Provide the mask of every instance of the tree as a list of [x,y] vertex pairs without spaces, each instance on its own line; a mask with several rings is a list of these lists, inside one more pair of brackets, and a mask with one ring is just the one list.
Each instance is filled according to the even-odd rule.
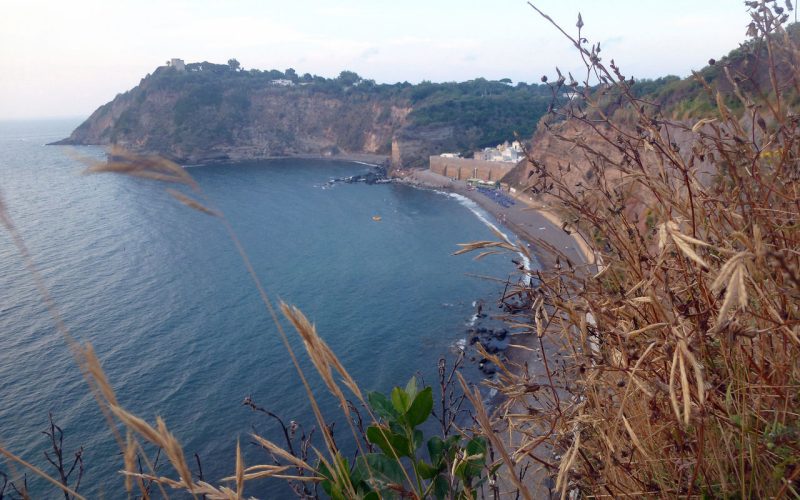
[[241,66],[238,60],[234,58],[232,58],[228,60],[228,65],[232,71],[239,71]]
[[356,73],[352,71],[344,70],[339,74],[338,80],[343,84],[347,86],[355,85],[363,79]]
[[287,68],[284,73],[287,80],[288,79],[295,83],[299,82],[299,78],[296,72],[293,68]]

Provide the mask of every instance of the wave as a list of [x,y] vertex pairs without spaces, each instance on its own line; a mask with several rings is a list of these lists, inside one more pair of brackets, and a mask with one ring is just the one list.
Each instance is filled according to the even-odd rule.
[[[496,224],[492,222],[493,217],[485,211],[474,201],[460,194],[446,191],[434,190],[436,192],[455,199],[460,203],[471,211],[481,221],[486,225],[503,236],[506,240],[511,241],[507,234],[501,230]],[[525,271],[531,271],[531,262],[527,256],[520,252],[518,254],[522,260],[523,266]],[[524,277],[525,284],[529,285],[531,278],[527,272]]]

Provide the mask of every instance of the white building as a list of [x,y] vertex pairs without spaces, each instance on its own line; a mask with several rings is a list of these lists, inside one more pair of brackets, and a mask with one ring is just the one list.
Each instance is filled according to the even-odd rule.
[[474,155],[475,159],[497,162],[511,162],[515,163],[522,159],[524,152],[522,145],[517,141],[510,143],[508,141],[493,148],[485,148],[481,151],[477,151]]
[[291,80],[285,79],[277,79],[271,81],[271,84],[277,86],[289,87],[294,85],[294,84]]
[[179,58],[173,58],[169,61],[168,65],[176,69],[177,71],[182,72],[186,70],[185,64],[183,60]]

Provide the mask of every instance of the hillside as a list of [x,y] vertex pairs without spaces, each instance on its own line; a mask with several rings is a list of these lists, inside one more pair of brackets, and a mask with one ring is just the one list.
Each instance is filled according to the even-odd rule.
[[375,154],[389,156],[395,150],[396,166],[426,167],[428,155],[446,151],[466,152],[514,138],[515,134],[530,136],[539,117],[543,116],[549,102],[549,89],[545,86],[479,79],[461,83],[378,84],[346,70],[333,80],[307,74],[299,77],[293,70],[277,71],[241,70],[234,61],[229,65],[202,63],[159,67],[136,86],[98,109],[67,138],[56,144],[75,144],[120,145],[136,152],[155,153],[183,162],[251,159],[300,155]]
[[[637,110],[632,107],[630,99],[624,95],[626,89],[641,111],[651,118],[662,134],[669,127],[669,141],[680,157],[691,158],[694,136],[690,129],[701,119],[722,120],[719,104],[726,106],[726,112],[733,113],[745,130],[761,129],[745,111],[746,107],[737,94],[762,97],[775,95],[772,77],[785,102],[794,108],[800,104],[800,89],[794,72],[795,64],[784,52],[774,53],[775,63],[770,72],[769,55],[763,39],[751,39],[717,59],[710,59],[708,65],[685,78],[670,75],[655,79],[638,79],[628,76],[624,84],[609,86],[598,85],[588,88],[579,86],[573,91],[580,96],[571,100],[563,96],[563,91],[569,87],[563,83],[554,93],[562,96],[553,102],[553,112],[542,117],[531,140],[530,158],[540,166],[545,166],[546,175],[530,163],[518,165],[502,180],[518,188],[526,189],[545,203],[554,204],[546,189],[555,177],[579,193],[597,181],[595,165],[588,158],[587,151],[595,151],[607,160],[607,175],[623,163],[622,151],[626,143],[641,137],[642,129]],[[772,36],[775,42],[785,46],[800,41],[800,24],[788,25],[784,34]],[[631,215],[640,211],[645,204],[642,193],[628,193],[627,210]],[[700,179],[708,180],[715,172],[707,160],[696,157],[692,163],[699,168]],[[645,149],[639,153],[648,160],[646,164],[656,166],[653,151]],[[555,90],[560,83],[551,83]]]

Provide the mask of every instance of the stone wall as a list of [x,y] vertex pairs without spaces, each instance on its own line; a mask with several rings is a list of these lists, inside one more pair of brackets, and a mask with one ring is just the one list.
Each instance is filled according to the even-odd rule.
[[517,164],[509,162],[496,162],[480,160],[457,158],[452,158],[437,156],[430,156],[430,170],[441,175],[459,180],[465,180],[471,178],[476,178],[487,181],[498,181],[514,168]]
[[424,127],[415,127],[398,130],[393,137],[392,146],[392,167],[405,169],[412,168],[418,168],[423,169],[427,167],[429,157],[448,151],[457,150],[455,130],[453,126],[428,126]]

